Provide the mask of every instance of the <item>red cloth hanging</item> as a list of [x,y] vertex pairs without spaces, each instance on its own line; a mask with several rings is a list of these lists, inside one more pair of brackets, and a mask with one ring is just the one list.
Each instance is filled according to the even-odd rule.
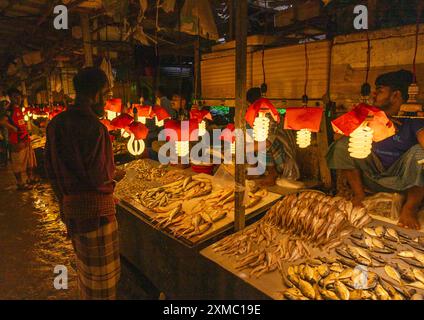
[[192,119],[188,121],[169,120],[165,122],[165,135],[167,141],[198,141],[198,134],[194,134],[194,131],[198,129],[199,124],[196,120]]
[[261,98],[249,106],[245,116],[246,122],[252,127],[254,126],[254,122],[256,117],[258,116],[259,112],[262,112],[270,114],[276,122],[280,123],[280,115],[275,107],[269,99],[265,98]]
[[375,142],[381,141],[387,139],[395,134],[395,128],[393,124],[387,116],[384,111],[377,107],[364,104],[358,104],[353,110],[332,121],[333,130],[337,133],[348,136],[364,123],[364,121],[368,121],[368,126],[374,131],[373,138]]
[[113,131],[117,129],[118,128],[114,127],[108,119],[101,119],[100,121],[108,130],[109,131]]
[[148,133],[149,132],[147,127],[143,123],[134,121],[129,126],[129,131],[133,134],[134,134],[136,140],[143,140],[147,137]]
[[124,113],[123,113],[111,121],[111,125],[119,129],[123,129],[127,127],[134,121],[133,117],[128,114]]
[[323,112],[323,108],[319,107],[290,107],[286,109],[284,125],[284,129],[290,130],[294,130],[298,131],[303,129],[307,129],[312,132],[319,132],[322,119]]
[[156,116],[158,119],[160,121],[168,119],[172,118],[171,117],[165,108],[157,105],[153,107],[153,111]]
[[105,110],[111,111],[114,112],[121,113],[122,111],[122,100],[120,99],[110,99],[106,101]]
[[199,110],[195,109],[190,111],[190,119],[197,120],[199,124],[200,123],[205,119],[212,121],[212,117],[211,113],[207,110]]
[[235,125],[231,123],[232,124],[228,124],[224,130],[222,132],[220,139],[221,140],[233,143],[236,139],[234,131],[235,131]]
[[133,115],[133,109],[136,108],[138,113],[138,117],[140,118],[142,117],[146,118],[151,119],[153,118],[155,114],[154,115],[153,109],[151,106],[135,104],[132,107],[130,114]]

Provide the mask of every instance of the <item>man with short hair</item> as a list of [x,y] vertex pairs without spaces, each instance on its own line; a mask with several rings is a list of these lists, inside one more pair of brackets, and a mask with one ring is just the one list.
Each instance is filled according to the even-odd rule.
[[348,151],[348,137],[342,137],[331,146],[327,155],[327,159],[330,169],[340,169],[347,180],[354,194],[353,202],[355,206],[361,206],[365,196],[364,186],[373,192],[406,192],[406,202],[403,206],[399,221],[399,226],[414,229],[420,229],[417,213],[424,198],[424,174],[423,165],[418,162],[424,159],[424,119],[404,119],[392,118],[399,113],[401,105],[408,101],[408,88],[413,81],[413,73],[403,70],[380,75],[376,81],[376,91],[374,95],[374,105],[383,110],[396,127],[396,134],[382,141],[373,144],[372,153],[367,159],[360,160],[351,158]]
[[104,102],[107,98],[109,91],[108,81],[104,72],[97,68],[90,67],[81,70],[73,79],[76,95],[75,104],[54,118],[47,127],[47,138],[45,154],[46,158],[46,169],[53,188],[59,200],[63,222],[65,223],[77,257],[77,270],[80,299],[115,299],[117,286],[120,275],[120,262],[118,238],[118,227],[115,215],[115,201],[113,195],[115,184],[115,168],[111,140],[106,128],[98,119],[104,112]]
[[[8,109],[8,122],[7,127],[8,129],[9,143],[11,150],[11,157],[12,169],[17,182],[17,189],[23,191],[32,189],[28,184],[33,184],[38,182],[34,173],[36,166],[36,157],[31,145],[30,138],[21,108],[22,100],[22,94],[17,88],[12,88],[7,91],[10,101]],[[24,177],[25,173],[27,177],[27,181],[24,181]]]

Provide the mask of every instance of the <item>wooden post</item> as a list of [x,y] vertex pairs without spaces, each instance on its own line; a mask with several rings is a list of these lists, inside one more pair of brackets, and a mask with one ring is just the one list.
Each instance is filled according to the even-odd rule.
[[28,106],[28,95],[25,81],[23,79],[21,82],[21,88],[23,99],[23,105],[26,109]]
[[194,99],[198,100],[201,96],[201,60],[200,41],[200,37],[197,37],[194,48],[194,71],[195,75],[194,80],[195,81],[194,86],[195,90],[193,91],[195,92]]
[[81,22],[81,26],[83,39],[84,49],[85,63],[85,67],[88,67],[93,66],[93,55],[92,50],[90,26],[88,13],[82,13],[80,14]]
[[[243,152],[245,155],[245,144],[244,142],[246,134],[245,115],[247,107],[246,94],[247,60],[247,38],[248,16],[248,5],[247,0],[234,0],[235,9],[236,39],[236,65],[235,72],[236,86],[235,90],[236,101],[235,106],[236,110],[235,115],[235,127],[242,130],[243,136],[236,135],[236,160],[237,159],[242,157],[237,157],[237,152],[239,152],[239,145],[243,143]],[[245,225],[245,209],[244,202],[246,166],[244,160],[243,163],[236,163],[235,172],[235,230],[238,231],[244,229]]]

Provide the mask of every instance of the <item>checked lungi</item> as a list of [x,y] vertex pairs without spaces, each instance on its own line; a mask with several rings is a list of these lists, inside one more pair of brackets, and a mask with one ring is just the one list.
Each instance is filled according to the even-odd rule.
[[97,229],[88,233],[76,234],[72,236],[72,242],[77,258],[77,266],[78,284],[80,299],[87,300],[112,300],[116,299],[116,292],[120,274],[120,262],[118,232],[118,225],[115,217],[113,222],[102,225]]

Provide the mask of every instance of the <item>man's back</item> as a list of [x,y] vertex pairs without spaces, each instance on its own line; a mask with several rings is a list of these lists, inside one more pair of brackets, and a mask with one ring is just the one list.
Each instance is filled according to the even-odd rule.
[[77,194],[85,192],[95,192],[108,194],[113,193],[113,181],[115,166],[114,166],[111,142],[106,128],[101,124],[93,113],[87,110],[82,110],[72,106],[68,111],[62,113],[54,118],[48,126],[47,131],[46,154],[46,163],[48,175],[58,188],[63,195]]

